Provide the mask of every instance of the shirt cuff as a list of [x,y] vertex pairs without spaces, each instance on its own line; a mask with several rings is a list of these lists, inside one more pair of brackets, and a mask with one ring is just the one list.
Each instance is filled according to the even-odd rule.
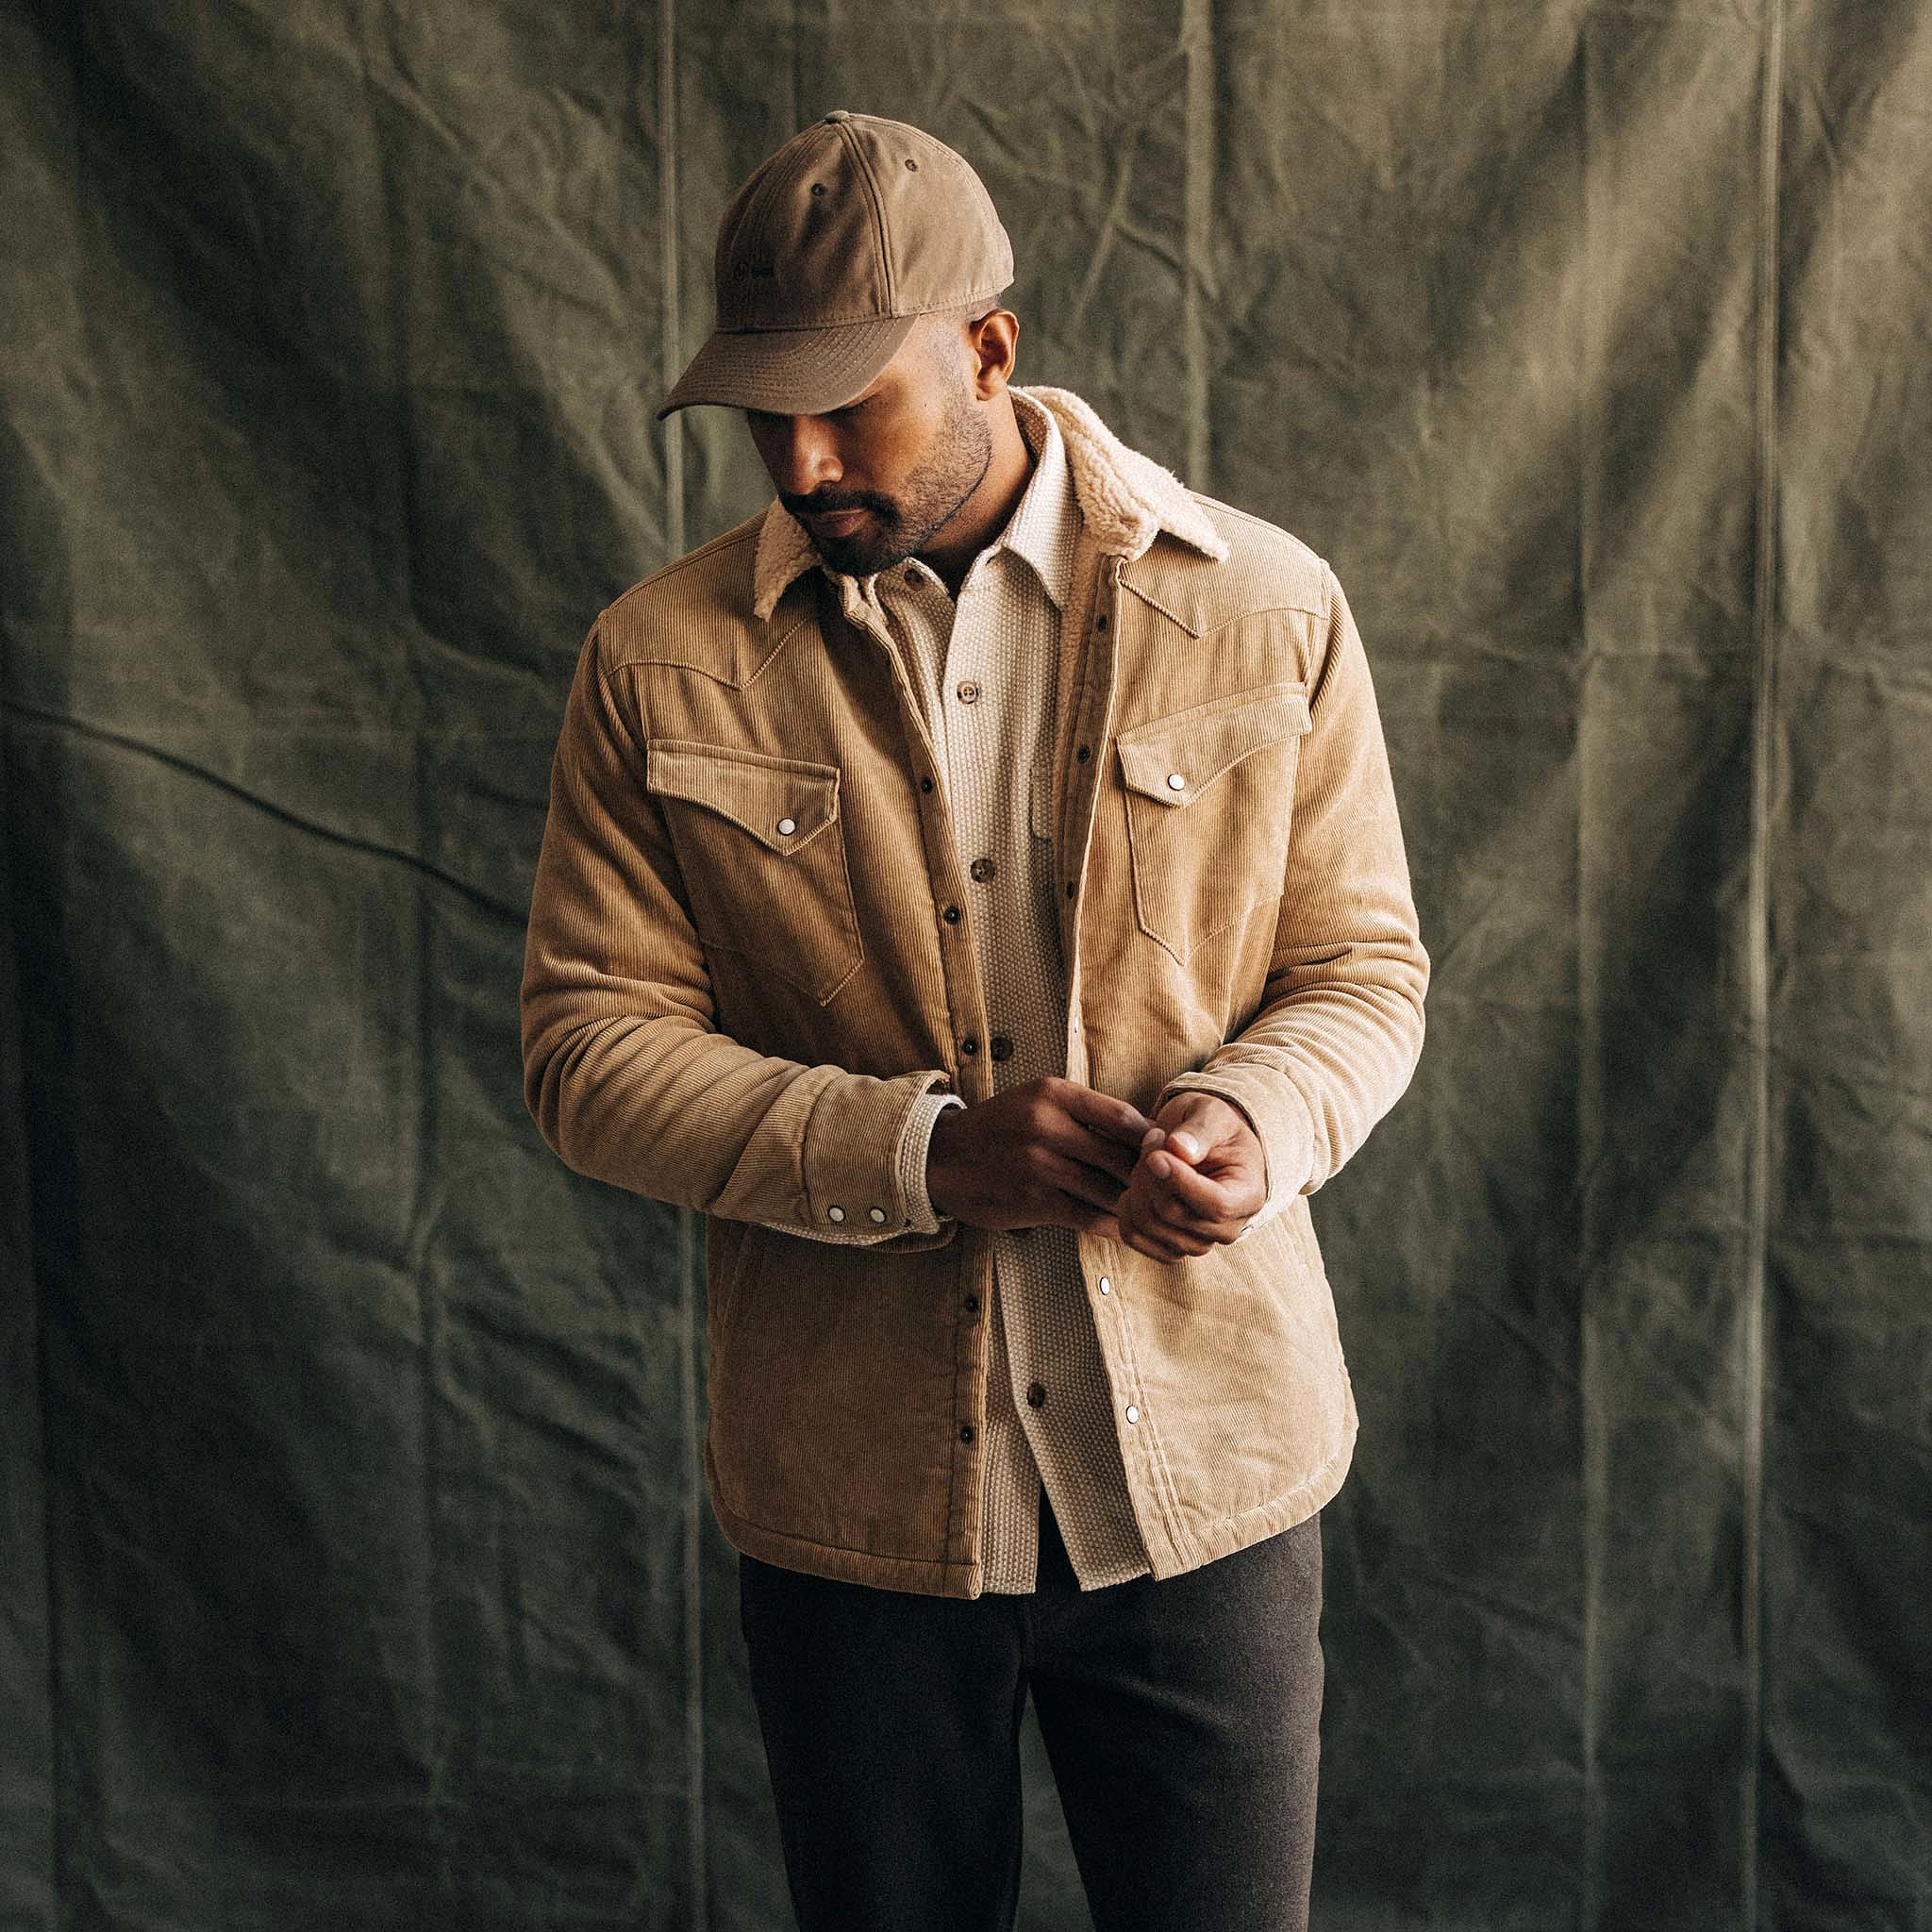
[[939,1231],[943,1223],[932,1208],[927,1190],[926,1171],[931,1133],[940,1113],[949,1108],[963,1108],[964,1102],[958,1095],[927,1092],[915,1099],[900,1146],[898,1181],[905,1203],[908,1231],[927,1234]]

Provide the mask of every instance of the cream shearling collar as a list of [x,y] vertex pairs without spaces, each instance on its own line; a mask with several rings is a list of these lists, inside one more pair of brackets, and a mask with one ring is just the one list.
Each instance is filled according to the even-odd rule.
[[[1064,441],[1075,499],[1089,533],[1104,554],[1139,558],[1162,528],[1215,560],[1226,560],[1228,545],[1179,479],[1150,458],[1122,442],[1085,401],[1069,390],[1046,386],[1014,387],[1013,397],[1028,399],[1051,412]],[[820,560],[803,525],[774,498],[762,519],[754,564],[754,610],[765,622],[791,583]]]

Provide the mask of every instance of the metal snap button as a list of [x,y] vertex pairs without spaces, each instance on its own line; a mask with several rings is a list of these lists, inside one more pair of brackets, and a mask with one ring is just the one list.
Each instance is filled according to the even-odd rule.
[[789,816],[778,820],[776,829],[779,834],[789,836],[796,830],[796,821]]
[[1187,780],[1184,774],[1176,772],[1168,774],[1166,782],[1170,789],[1176,791],[1184,790],[1187,784]]
[[885,1210],[875,1206],[868,1209],[870,1219],[875,1223],[883,1223],[887,1218]]
[[1139,1423],[1141,1411],[1138,1407],[1133,1405],[1127,1405],[1125,1411],[1125,1419],[1131,1424]]
[[1112,1291],[1110,1280],[1108,1276],[1104,1275],[1099,1279],[1098,1286],[1099,1291],[1104,1295],[1109,1295]]
[[826,1213],[829,1219],[835,1222],[842,1222],[845,1217],[845,1212],[841,1206],[832,1205],[827,1208]]

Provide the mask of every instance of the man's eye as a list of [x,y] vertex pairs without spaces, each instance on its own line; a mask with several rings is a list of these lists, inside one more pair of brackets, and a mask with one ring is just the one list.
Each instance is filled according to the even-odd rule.
[[828,413],[835,419],[845,418],[867,408],[876,398],[869,394]]

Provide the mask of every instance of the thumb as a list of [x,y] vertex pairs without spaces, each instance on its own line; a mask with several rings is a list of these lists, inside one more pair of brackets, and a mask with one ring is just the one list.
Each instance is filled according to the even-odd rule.
[[1164,1148],[1192,1165],[1203,1157],[1214,1140],[1207,1120],[1214,1105],[1209,1095],[1175,1095],[1159,1112],[1158,1123],[1165,1134]]

